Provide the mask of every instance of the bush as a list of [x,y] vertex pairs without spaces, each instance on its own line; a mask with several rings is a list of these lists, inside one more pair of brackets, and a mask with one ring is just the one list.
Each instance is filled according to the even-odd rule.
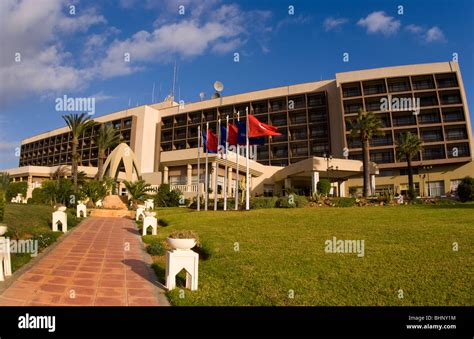
[[356,200],[355,198],[351,198],[339,197],[340,198],[336,198],[332,199],[332,203],[333,202],[335,207],[350,207],[355,205]]
[[150,255],[157,256],[161,256],[165,254],[165,250],[161,242],[157,241],[153,241],[147,246],[146,250]]
[[290,199],[290,196],[279,197],[278,199],[275,206],[279,208],[295,208],[296,206],[295,199]]
[[165,219],[158,219],[158,225],[164,227],[169,226],[169,221]]
[[3,192],[0,191],[0,222],[3,222],[4,218],[5,205],[5,201]]
[[458,186],[457,192],[460,200],[461,202],[465,202],[474,200],[474,178],[468,176],[464,178]]
[[90,199],[95,204],[99,200],[104,199],[107,194],[107,184],[108,183],[103,180],[89,180],[84,183],[81,189],[82,194]]
[[47,196],[42,188],[35,188],[34,190],[33,188],[31,202],[33,204],[48,204],[49,202],[49,200]]
[[177,190],[171,190],[169,184],[161,184],[158,189],[156,194],[154,198],[154,202],[156,207],[175,207],[180,206],[180,202],[181,192]]
[[79,222],[78,218],[76,216],[73,212],[68,210],[66,213],[67,217],[67,224],[68,228],[71,228],[76,226]]
[[317,189],[320,194],[328,195],[331,189],[331,184],[329,180],[325,179],[321,179],[317,184]]
[[37,240],[39,249],[43,249],[49,246],[57,240],[62,234],[62,232],[58,232],[46,231],[48,232],[44,232],[36,234],[33,238],[33,240]]
[[349,187],[349,194],[351,197],[355,197],[357,193],[357,187],[351,186],[353,187]]
[[296,207],[300,208],[308,205],[308,200],[305,196],[295,195],[295,199]]
[[6,189],[5,195],[7,201],[11,201],[11,199],[15,197],[19,194],[20,194],[24,197],[26,197],[27,189],[29,184],[25,181],[20,181],[18,182],[10,182]]
[[274,208],[276,207],[276,202],[277,204],[278,198],[276,197],[255,197],[250,199],[250,209]]

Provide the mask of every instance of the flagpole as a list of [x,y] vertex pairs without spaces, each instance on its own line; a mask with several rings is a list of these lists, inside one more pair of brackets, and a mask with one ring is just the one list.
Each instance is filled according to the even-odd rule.
[[209,128],[209,124],[210,123],[206,122],[206,148],[205,167],[205,209],[207,212],[208,208],[208,188],[209,184],[208,179],[209,179],[208,172],[208,151],[207,142],[209,134],[208,135]]
[[[239,158],[240,150],[238,138],[238,132],[237,135],[237,146],[236,165],[236,178],[235,197],[235,210],[238,210],[239,208],[239,162]],[[237,121],[240,122],[240,113],[238,110],[237,115]]]
[[218,196],[217,198],[218,178],[218,163],[217,161],[219,157],[219,152],[220,134],[221,120],[219,117],[217,127],[217,150],[216,165],[215,169],[216,173],[215,172],[214,192],[214,209],[215,211],[217,210]]
[[228,166],[228,145],[229,125],[229,117],[227,114],[226,119],[226,129],[225,148],[225,164],[224,183],[224,205],[223,210],[226,211],[227,209],[227,184],[228,180],[227,176]]
[[198,127],[198,148],[197,152],[198,156],[197,163],[197,174],[198,178],[197,183],[198,187],[197,188],[197,211],[200,211],[200,167],[200,155],[201,139],[202,137],[200,125]]
[[250,192],[249,181],[249,128],[248,109],[248,105],[246,108],[246,210],[249,210],[249,196]]

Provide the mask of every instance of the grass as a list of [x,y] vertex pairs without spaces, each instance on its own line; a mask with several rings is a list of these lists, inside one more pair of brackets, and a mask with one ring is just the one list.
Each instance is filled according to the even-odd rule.
[[[39,244],[40,250],[42,250],[58,239],[63,233],[61,232],[52,232],[51,228],[52,214],[54,210],[51,206],[41,205],[6,204],[4,222],[8,228],[6,235],[12,239],[39,239]],[[12,263],[12,270],[16,271],[31,260],[31,255],[23,253],[12,253],[11,257]],[[78,221],[75,216],[68,210],[68,230],[76,225]]]
[[[167,228],[159,228],[157,236],[148,236],[147,243],[153,239],[161,242],[175,229],[195,230],[205,244],[206,260],[201,260],[199,270],[199,290],[192,292],[181,287],[167,293],[172,305],[390,305],[395,306],[434,305],[474,305],[473,262],[473,247],[474,239],[473,226],[474,204],[446,206],[433,205],[335,208],[267,209],[253,210],[248,212],[220,211],[198,212],[180,208],[157,209],[157,216],[170,222]],[[327,254],[324,250],[324,242],[334,236],[340,239],[365,240],[365,256],[361,258],[354,254]],[[155,256],[153,266],[160,280],[164,282],[164,256]],[[459,243],[459,251],[453,251],[453,242]],[[178,278],[178,284],[184,285],[184,274]],[[180,289],[185,291],[184,298],[180,298]],[[399,290],[403,290],[403,298],[399,299]]]

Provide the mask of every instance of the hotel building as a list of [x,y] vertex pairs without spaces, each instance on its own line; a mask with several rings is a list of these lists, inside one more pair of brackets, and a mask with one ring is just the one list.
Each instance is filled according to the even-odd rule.
[[[261,121],[278,127],[282,135],[277,137],[267,137],[264,145],[255,146],[256,159],[250,161],[252,195],[282,194],[282,189],[290,187],[301,194],[311,194],[320,178],[327,178],[332,182],[335,194],[347,197],[351,187],[362,192],[362,153],[360,141],[350,139],[347,121],[356,117],[359,109],[373,111],[383,122],[383,135],[372,138],[370,150],[372,183],[375,193],[388,189],[403,194],[407,189],[406,160],[397,158],[395,142],[401,133],[409,131],[418,135],[423,142],[422,151],[413,159],[415,187],[420,196],[443,196],[454,193],[459,182],[463,177],[474,174],[472,133],[468,108],[459,65],[455,62],[435,63],[401,66],[337,73],[334,79],[286,86],[221,97],[192,103],[181,104],[171,100],[130,108],[93,119],[99,123],[111,123],[121,134],[123,142],[129,145],[135,156],[139,175],[152,184],[168,183],[188,196],[196,195],[198,182],[204,183],[204,153],[200,153],[201,170],[198,170],[198,128],[204,129],[208,121],[211,130],[216,131],[218,119],[236,121],[238,111],[244,120],[246,108]],[[21,143],[19,167],[7,170],[14,180],[28,180],[30,188],[28,194],[44,180],[49,178],[59,165],[71,165],[71,138],[68,128],[64,127],[24,139]],[[97,172],[97,148],[92,140],[97,128],[84,134],[80,139],[81,169],[91,177]],[[209,157],[209,181],[212,189],[217,181],[218,195],[223,191],[226,160],[212,153]],[[245,174],[245,158],[232,153],[227,160],[228,190],[235,191],[237,171],[241,179]],[[381,109],[382,98],[410,99],[420,104],[419,110]]]

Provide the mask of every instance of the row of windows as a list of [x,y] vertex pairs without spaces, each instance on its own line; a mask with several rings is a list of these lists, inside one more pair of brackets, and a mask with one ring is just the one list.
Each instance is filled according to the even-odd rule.
[[[467,157],[471,156],[470,155],[469,143],[454,143],[450,144],[446,144],[436,145],[424,146],[422,149],[421,154],[416,155],[413,159],[413,161],[428,160],[439,160],[448,158]],[[379,164],[394,163],[395,157],[395,153],[393,149],[371,150],[370,153],[370,160]],[[363,156],[361,152],[351,152],[348,158],[355,160],[362,160]],[[402,157],[396,159],[399,162],[404,162],[406,158]]]
[[446,74],[425,75],[406,77],[399,77],[373,80],[363,81],[361,89],[361,82],[347,83],[342,85],[342,94],[344,98],[361,96],[362,94],[366,96],[387,93],[387,86],[389,93],[404,92],[414,90],[422,90],[448,88],[454,88],[459,86],[457,80],[456,73],[444,73]]
[[462,104],[461,95],[458,90],[452,91],[439,91],[439,101],[436,92],[431,92],[415,93],[414,96],[408,95],[404,95],[391,98],[391,106],[388,106],[388,99],[386,96],[344,100],[343,106],[345,114],[352,114],[357,113],[361,110],[364,110],[364,104],[366,111],[381,112],[390,110],[390,107],[394,110],[415,110],[418,106],[425,107],[438,106],[439,102],[443,105],[453,105]]
[[198,124],[217,120],[219,117],[223,118],[227,116],[235,120],[238,112],[244,118],[247,106],[250,114],[262,114],[272,112],[278,112],[287,111],[291,112],[312,107],[326,106],[326,96],[324,92],[318,93],[285,97],[255,102],[244,103],[228,106],[219,107],[185,113],[177,114],[173,116],[162,118],[162,129],[172,128],[174,126],[184,126],[192,124]]

